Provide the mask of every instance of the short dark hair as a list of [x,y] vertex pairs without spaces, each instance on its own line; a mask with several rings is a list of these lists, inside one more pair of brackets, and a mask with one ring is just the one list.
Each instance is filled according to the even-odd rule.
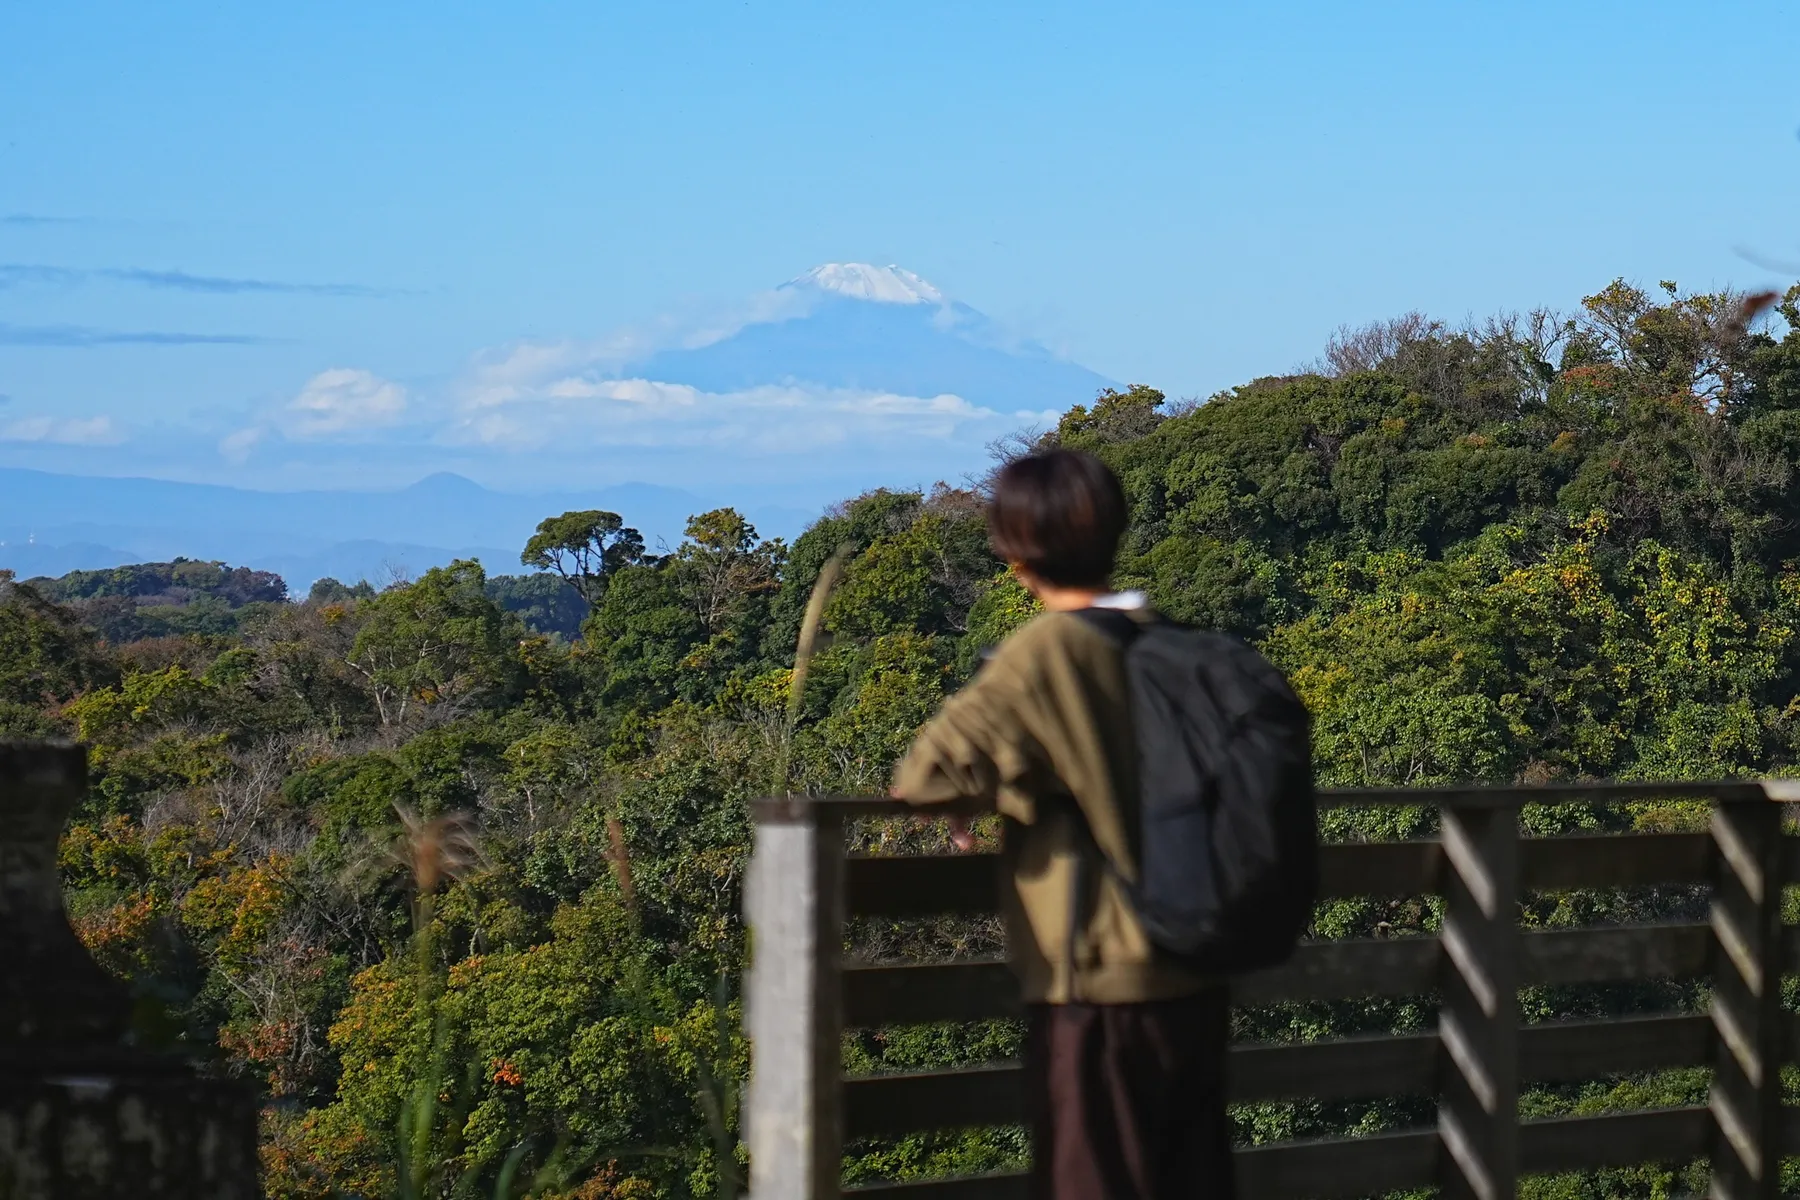
[[1060,449],[1016,459],[1000,470],[995,478],[988,513],[989,541],[995,553],[1006,561],[1018,563],[1046,582],[1067,587],[1106,586],[1113,570],[1119,543],[1128,525],[1127,503],[1118,478],[1102,461],[1088,453]]

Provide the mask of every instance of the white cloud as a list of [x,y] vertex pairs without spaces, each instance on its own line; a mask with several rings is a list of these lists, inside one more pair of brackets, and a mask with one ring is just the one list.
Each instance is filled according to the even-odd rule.
[[739,303],[688,308],[644,323],[623,327],[597,338],[518,343],[476,354],[461,388],[465,402],[479,405],[504,403],[529,397],[532,388],[552,376],[587,371],[614,376],[664,350],[695,350],[723,341],[752,325],[774,323],[808,315],[821,301],[822,290],[788,285],[755,293]]
[[[707,392],[691,386],[641,378],[606,379],[549,372],[533,378],[522,356],[509,357],[504,382],[493,374],[471,380],[464,392],[459,418],[444,432],[446,442],[505,450],[709,447],[756,454],[795,452],[867,442],[890,447],[896,439],[947,440],[973,426],[989,437],[1010,419],[952,394],[923,397],[862,389],[830,388],[804,384],[775,384],[728,392]],[[540,365],[563,365],[562,357],[548,353],[537,360]]]
[[412,399],[404,386],[359,368],[333,368],[315,374],[288,403],[259,414],[250,425],[228,432],[217,444],[218,453],[232,464],[243,464],[264,444],[276,439],[293,443],[359,440],[365,436],[401,424],[409,414]]
[[334,368],[315,375],[281,413],[280,422],[283,432],[292,439],[326,438],[391,426],[404,418],[409,397],[404,387],[361,369]]
[[269,432],[267,426],[251,426],[234,432],[223,438],[219,444],[219,451],[228,460],[235,463],[241,463],[247,460],[254,448],[264,440]]
[[705,394],[692,387],[639,379],[596,381],[578,378],[569,378],[552,382],[541,389],[541,396],[550,400],[608,400],[635,406],[646,411],[690,408]]
[[0,441],[47,443],[70,445],[115,445],[125,440],[123,433],[109,417],[99,416],[88,418],[56,418],[42,416],[18,419],[0,426]]
[[927,284],[904,272],[851,265],[825,268],[729,307],[673,315],[596,338],[518,342],[475,353],[457,378],[413,391],[365,370],[340,367],[315,375],[290,403],[257,413],[218,443],[219,453],[231,462],[304,453],[302,442],[335,454],[346,440],[414,453],[501,464],[574,462],[626,473],[657,463],[664,472],[735,473],[756,469],[798,473],[822,469],[937,470],[937,463],[965,463],[986,443],[1017,428],[1018,414],[994,411],[953,393],[918,395],[867,387],[836,387],[804,382],[804,362],[792,363],[801,380],[771,366],[758,387],[715,382],[718,391],[666,380],[694,378],[684,364],[664,363],[660,353],[695,350],[732,337],[747,326],[783,322],[852,301],[920,306],[914,321],[941,318],[957,327],[944,335],[971,341],[969,310],[955,308]]

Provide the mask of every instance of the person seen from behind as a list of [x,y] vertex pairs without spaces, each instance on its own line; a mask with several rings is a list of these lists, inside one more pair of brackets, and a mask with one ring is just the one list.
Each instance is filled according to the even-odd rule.
[[[1112,591],[1110,581],[1129,512],[1119,480],[1092,454],[1058,450],[1013,461],[996,476],[988,514],[991,547],[1044,610],[999,645],[975,677],[922,730],[896,770],[893,794],[919,806],[953,802],[991,804],[1004,818],[1005,903],[1009,948],[1029,1012],[1025,1064],[1033,1143],[1032,1200],[1228,1200],[1235,1193],[1225,1083],[1229,973],[1285,958],[1311,911],[1316,833],[1306,717],[1284,682],[1248,647],[1159,618],[1140,593]],[[966,828],[956,823],[957,845],[967,848]]]

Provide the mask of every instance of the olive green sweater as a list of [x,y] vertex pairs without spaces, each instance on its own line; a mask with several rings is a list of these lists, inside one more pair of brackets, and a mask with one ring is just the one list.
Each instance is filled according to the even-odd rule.
[[[1137,848],[1137,755],[1122,657],[1117,643],[1074,613],[1047,613],[1036,618],[1003,642],[981,672],[924,727],[896,771],[895,794],[918,805],[964,800],[991,802],[1006,819],[1005,858],[1011,886],[1003,890],[1010,950],[1027,1002],[1126,1003],[1170,999],[1199,992],[1213,982],[1154,949],[1125,895],[1097,855],[1102,850],[1125,878],[1136,879]],[[1081,927],[1070,937],[1078,880],[1082,883]]]

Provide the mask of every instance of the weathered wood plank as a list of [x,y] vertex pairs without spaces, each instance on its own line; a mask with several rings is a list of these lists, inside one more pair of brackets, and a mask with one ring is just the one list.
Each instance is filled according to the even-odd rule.
[[852,916],[899,918],[944,915],[992,915],[999,908],[1000,857],[997,853],[935,856],[855,856],[846,863],[846,912]]
[[[1436,1184],[1441,1144],[1435,1131],[1416,1130],[1354,1138],[1286,1142],[1238,1150],[1236,1157],[1239,1200],[1337,1200]],[[1520,1129],[1521,1170],[1528,1175],[1556,1174],[1656,1162],[1677,1163],[1700,1157],[1707,1152],[1709,1120],[1706,1108],[1693,1107],[1525,1122]],[[847,1190],[846,1195],[868,1200],[1025,1200],[1026,1176],[1014,1174],[962,1179],[871,1185]]]
[[1520,1028],[1520,1078],[1534,1082],[1580,1081],[1610,1075],[1708,1064],[1712,1050],[1710,1021],[1702,1014],[1686,1014],[1543,1023]]
[[[1465,785],[1425,788],[1356,788],[1322,789],[1318,801],[1321,808],[1355,806],[1384,807],[1441,805],[1515,807],[1529,804],[1560,803],[1615,804],[1646,800],[1684,798],[1723,801],[1763,801],[1771,798],[1763,781],[1727,780],[1723,781],[1638,782],[1603,781],[1523,785]],[[1768,781],[1771,788],[1784,781]]]
[[1647,834],[1579,835],[1526,839],[1520,843],[1522,888],[1532,891],[1542,891],[1708,882],[1714,877],[1711,839],[1705,833],[1651,833]]
[[1680,1163],[1706,1154],[1709,1140],[1709,1117],[1702,1106],[1592,1116],[1543,1119],[1523,1123],[1520,1128],[1520,1156],[1523,1171],[1528,1174],[1553,1174],[1649,1163]]
[[[1713,876],[1712,839],[1704,833],[1657,833],[1653,834],[1585,835],[1524,839],[1520,846],[1521,887],[1540,891],[1709,882]],[[850,915],[896,918],[942,915],[986,915],[999,907],[1001,861],[997,853],[931,856],[853,856],[846,867],[846,910]],[[1329,843],[1320,846],[1320,898],[1399,897],[1439,893],[1443,884],[1443,848],[1437,839],[1393,842]]]
[[[1439,1080],[1438,1036],[1432,1032],[1412,1035],[1360,1037],[1291,1044],[1234,1046],[1230,1051],[1229,1083],[1234,1103],[1307,1098],[1327,1101],[1436,1093]],[[847,1137],[856,1138],[1017,1123],[1025,1118],[1024,1074],[1017,1063],[1002,1063],[962,1069],[846,1079],[844,1102]],[[1712,1060],[1711,1021],[1703,1014],[1539,1024],[1520,1028],[1520,1077],[1535,1082],[1586,1080],[1611,1075],[1706,1064]]]
[[1021,1172],[954,1179],[872,1184],[846,1189],[845,1195],[863,1200],[1028,1200],[1028,1177]]
[[1660,924],[1528,932],[1522,937],[1521,983],[1525,985],[1556,985],[1658,977],[1693,977],[1709,971],[1711,935],[1708,925],[1700,923],[1668,923]]
[[1340,1197],[1358,1197],[1436,1184],[1441,1143],[1435,1130],[1416,1130],[1350,1138],[1284,1142],[1239,1150],[1236,1159],[1239,1200],[1333,1200]]
[[[1305,943],[1281,968],[1247,975],[1233,983],[1235,1004],[1250,1006],[1315,1000],[1426,994],[1438,989],[1442,950],[1439,938],[1351,939]],[[1680,923],[1529,932],[1521,935],[1521,985],[1568,984],[1657,977],[1692,977],[1708,971],[1711,933],[1707,924]],[[846,1024],[858,1027],[1017,1016],[1021,1010],[1016,981],[1002,962],[984,961],[960,964],[847,967],[843,972]]]
[[1275,969],[1249,974],[1233,982],[1233,1002],[1245,1006],[1309,1000],[1411,995],[1431,992],[1437,985],[1440,945],[1437,938],[1412,937],[1388,939],[1352,939],[1303,943],[1288,962]]
[[848,966],[842,973],[845,1025],[852,1028],[973,1020],[1020,1015],[1022,1008],[1017,979],[1003,961],[981,961],[967,963],[909,966]]
[[[947,914],[972,915],[993,914],[999,906],[1000,856],[995,854],[918,856],[853,856],[848,860],[846,875],[846,910],[851,916],[908,917]],[[1360,896],[1400,897],[1433,893],[1438,889],[1441,852],[1436,840],[1379,843],[1332,843],[1320,846],[1321,899]]]
[[970,1068],[847,1079],[843,1087],[847,1138],[894,1136],[929,1130],[945,1130],[1017,1123],[1024,1119],[1026,1109],[1025,1076],[1020,1065],[1011,1062]]
[[[1791,780],[1727,780],[1721,781],[1637,782],[1598,781],[1539,785],[1471,785],[1425,788],[1346,788],[1321,790],[1317,798],[1320,808],[1355,806],[1380,807],[1438,806],[1449,802],[1468,807],[1555,803],[1615,804],[1646,800],[1684,798],[1743,802],[1800,800],[1800,788]],[[898,799],[870,796],[786,796],[755,799],[750,805],[753,818],[759,822],[807,821],[826,814],[847,819],[923,815],[971,814],[980,811],[980,805],[935,805],[921,809]]]
[[1358,1037],[1289,1044],[1235,1046],[1230,1051],[1228,1080],[1233,1101],[1246,1102],[1301,1098],[1333,1100],[1394,1095],[1424,1095],[1436,1091],[1438,1076],[1437,1037],[1433,1032],[1415,1035]]
[[[1275,1045],[1233,1046],[1229,1077],[1234,1102],[1304,1098],[1336,1100],[1433,1093],[1438,1087],[1438,1036],[1432,1033],[1391,1036],[1372,1036]],[[1519,1029],[1520,1078],[1534,1082],[1577,1081],[1634,1072],[1708,1064],[1712,1049],[1710,1020],[1702,1014],[1532,1024]]]
[[[1441,1142],[1434,1130],[1417,1130],[1353,1138],[1285,1142],[1239,1150],[1236,1157],[1240,1200],[1336,1200],[1436,1184]],[[1555,1174],[1655,1162],[1680,1163],[1706,1154],[1709,1122],[1706,1108],[1693,1107],[1524,1122],[1520,1129],[1521,1170],[1528,1175]],[[850,1189],[846,1194],[868,1200],[1023,1200],[1026,1194],[1024,1174],[878,1185]]]
[[1375,897],[1402,897],[1437,893],[1441,886],[1441,845],[1434,839],[1386,842],[1324,843],[1319,848],[1320,885],[1319,896],[1324,899],[1364,896]]

